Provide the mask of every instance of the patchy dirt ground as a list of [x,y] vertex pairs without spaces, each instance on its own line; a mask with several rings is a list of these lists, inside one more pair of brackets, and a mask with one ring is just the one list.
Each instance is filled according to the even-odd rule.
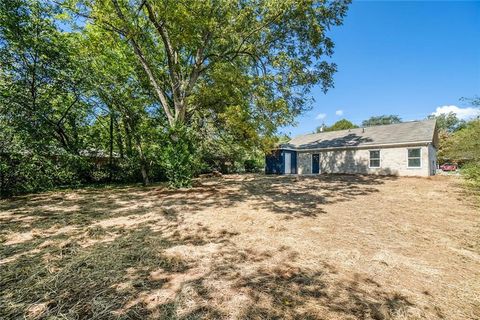
[[467,196],[455,177],[407,178],[360,176],[284,177],[252,175],[240,175],[198,181],[197,186],[191,190],[169,191],[161,186],[110,188],[48,193],[0,201],[1,244],[0,251],[0,318],[14,318],[155,319],[270,319],[274,318],[299,319],[480,319],[480,213],[471,196]]

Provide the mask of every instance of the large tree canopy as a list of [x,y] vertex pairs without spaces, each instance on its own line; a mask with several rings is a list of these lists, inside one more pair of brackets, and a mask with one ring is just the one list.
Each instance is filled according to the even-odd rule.
[[229,101],[219,100],[214,106],[202,104],[202,96],[211,94],[211,88],[221,84],[226,90],[241,90],[238,103],[243,117],[248,119],[263,116],[262,120],[275,124],[262,129],[270,129],[289,122],[306,107],[307,95],[313,85],[320,84],[325,91],[333,84],[332,76],[336,69],[335,64],[325,60],[333,51],[333,43],[326,33],[330,27],[341,24],[347,9],[348,1],[238,1],[203,1],[197,0],[169,1],[139,0],[135,1],[119,0],[82,0],[67,2],[75,13],[88,18],[89,22],[119,35],[119,41],[127,41],[148,78],[153,92],[170,126],[189,121],[193,114],[203,108],[235,108]]
[[62,0],[58,1],[4,0],[0,5],[0,193],[7,194],[32,191],[57,185],[113,181],[144,181],[168,179],[174,187],[190,186],[194,174],[215,169],[227,171],[237,170],[244,162],[255,163],[261,154],[276,142],[278,127],[293,123],[295,117],[311,106],[310,90],[316,85],[325,91],[332,86],[336,66],[332,61],[334,43],[327,35],[329,29],[342,23],[349,1],[281,1],[119,0]]
[[[136,57],[134,70],[141,69],[160,115],[165,119],[167,143],[164,149],[168,151],[163,160],[175,159],[174,163],[165,165],[174,177],[185,177],[185,181],[174,185],[181,186],[189,184],[192,165],[190,161],[199,133],[208,134],[220,143],[230,140],[238,144],[264,145],[271,143],[278,127],[292,123],[296,115],[310,107],[309,91],[317,84],[325,91],[333,85],[333,75],[337,65],[327,60],[333,53],[333,42],[327,35],[328,29],[342,23],[349,1],[211,1],[187,0],[182,1],[126,0],[68,0],[64,4],[74,16],[87,19],[84,28],[92,26],[107,33]],[[192,145],[186,148],[183,143]]]

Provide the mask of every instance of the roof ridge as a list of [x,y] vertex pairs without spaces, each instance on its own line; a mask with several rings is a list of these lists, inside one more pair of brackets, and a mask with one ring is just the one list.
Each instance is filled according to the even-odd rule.
[[321,135],[322,134],[334,132],[349,132],[352,130],[359,129],[359,130],[367,128],[372,128],[389,126],[396,125],[401,125],[418,122],[420,122],[437,121],[434,119],[425,119],[423,120],[415,120],[402,122],[398,123],[387,124],[368,126],[360,126],[356,128],[345,129],[332,131],[327,131],[310,133],[306,133],[298,135],[290,139],[291,140],[305,136]]
[[407,124],[411,123],[420,122],[437,121],[434,119],[425,119],[421,120],[417,120],[405,121],[397,123],[386,124],[376,125],[362,127],[365,128],[380,127],[396,125],[400,125]]

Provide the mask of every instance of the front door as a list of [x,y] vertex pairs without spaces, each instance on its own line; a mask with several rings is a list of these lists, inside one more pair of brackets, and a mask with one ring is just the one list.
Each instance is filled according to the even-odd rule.
[[285,155],[285,174],[291,174],[291,154],[290,152],[286,152]]
[[319,158],[319,154],[312,154],[312,174],[318,174],[320,173]]

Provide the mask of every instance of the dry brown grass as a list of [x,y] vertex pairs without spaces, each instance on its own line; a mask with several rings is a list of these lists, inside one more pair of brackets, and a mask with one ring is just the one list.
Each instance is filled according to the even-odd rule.
[[467,196],[453,177],[406,178],[359,176],[283,177],[252,175],[241,175],[200,180],[191,190],[169,191],[161,186],[90,189],[33,195],[0,202],[0,318],[61,319],[284,319],[480,319],[480,216],[471,196]]

